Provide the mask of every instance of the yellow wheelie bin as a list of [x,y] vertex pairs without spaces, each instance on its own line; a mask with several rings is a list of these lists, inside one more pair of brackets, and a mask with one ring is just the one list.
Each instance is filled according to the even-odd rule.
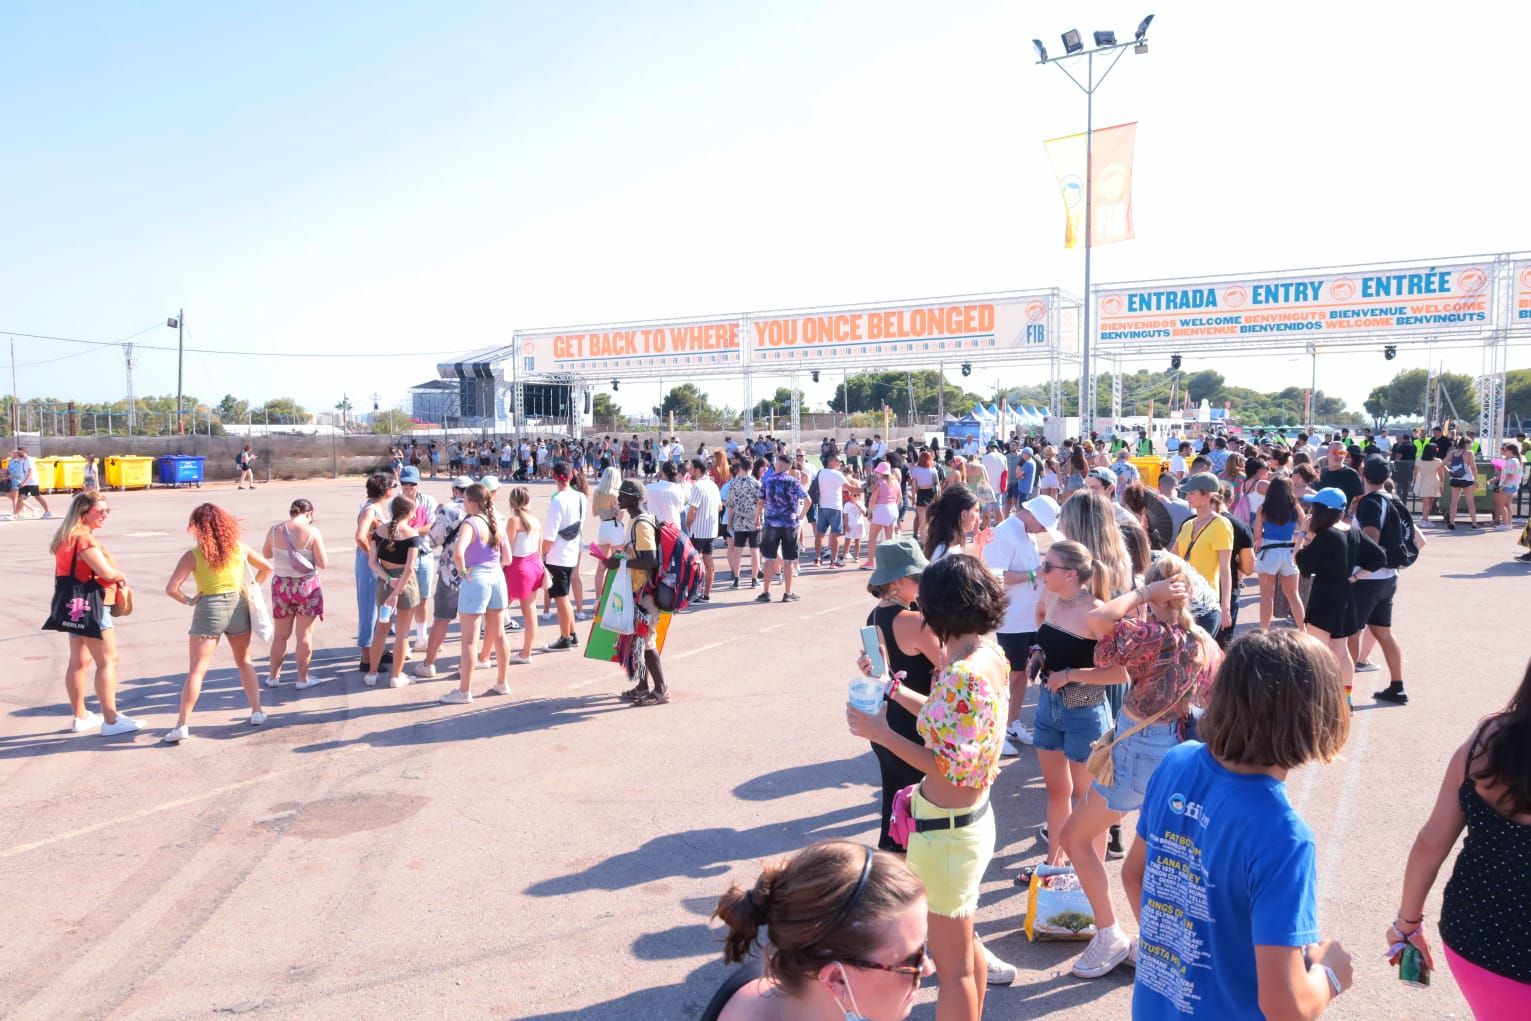
[[83,490],[86,462],[84,457],[77,455],[67,455],[55,458],[56,464],[53,489],[57,491],[74,492]]
[[146,456],[130,455],[106,457],[105,461],[105,482],[108,487],[119,489],[130,489],[149,488],[151,481],[151,472],[154,459]]
[[37,481],[40,490],[50,492],[57,488],[56,484],[58,461],[58,457],[38,457],[33,459]]
[[1156,490],[1159,477],[1164,468],[1164,463],[1162,459],[1156,456],[1130,458],[1129,462],[1136,468],[1145,487],[1151,490]]

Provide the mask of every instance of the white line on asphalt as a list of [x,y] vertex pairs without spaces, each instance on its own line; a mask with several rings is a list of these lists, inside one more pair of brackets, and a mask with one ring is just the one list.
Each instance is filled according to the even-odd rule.
[[[313,771],[312,762],[295,767],[245,779],[191,796],[162,803],[125,816],[103,821],[36,841],[0,850],[0,860],[27,853],[34,850],[110,828],[132,823],[160,812],[182,807],[294,773]],[[367,745],[352,745],[337,754],[371,750]]]
[[1349,760],[1337,798],[1338,802],[1335,820],[1326,840],[1327,845],[1319,871],[1318,898],[1320,909],[1329,901],[1334,877],[1343,859],[1344,844],[1353,798],[1365,755],[1371,720],[1371,713],[1363,713],[1359,719],[1354,718],[1348,750]]

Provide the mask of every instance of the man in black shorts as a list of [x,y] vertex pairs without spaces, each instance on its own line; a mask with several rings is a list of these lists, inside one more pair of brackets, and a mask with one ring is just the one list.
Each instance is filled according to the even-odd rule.
[[751,562],[749,576],[750,587],[755,589],[760,571],[760,555],[758,547],[760,483],[754,477],[746,460],[742,458],[733,465],[728,497],[729,519],[729,540],[728,557],[732,580],[731,588],[739,588],[744,549],[749,549]]
[[764,523],[760,540],[761,555],[772,562],[768,566],[762,593],[756,597],[756,602],[770,602],[770,585],[779,569],[782,573],[784,589],[781,602],[797,601],[801,597],[792,592],[793,573],[799,557],[797,531],[805,515],[808,494],[796,477],[789,473],[794,459],[784,451],[776,456],[777,472],[763,484],[759,501]]
[[[1352,597],[1358,620],[1372,636],[1381,650],[1389,672],[1389,687],[1373,693],[1377,700],[1402,705],[1409,703],[1403,682],[1401,649],[1391,629],[1393,604],[1397,589],[1398,572],[1390,567],[1378,571],[1358,573],[1352,584]],[[1354,505],[1355,525],[1386,551],[1391,545],[1402,541],[1403,520],[1398,511],[1398,504],[1383,488],[1391,473],[1388,464],[1380,455],[1366,460],[1363,469],[1364,494]],[[1361,631],[1352,637],[1351,656],[1358,659]],[[1423,544],[1424,537],[1416,528],[1415,543]]]

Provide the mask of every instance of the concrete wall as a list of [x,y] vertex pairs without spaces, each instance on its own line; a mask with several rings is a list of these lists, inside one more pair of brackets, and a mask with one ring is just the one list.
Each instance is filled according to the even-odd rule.
[[388,441],[384,436],[352,436],[339,438],[293,435],[247,438],[235,436],[189,436],[181,437],[105,436],[43,437],[42,456],[93,455],[103,459],[109,456],[137,455],[157,458],[168,453],[204,456],[204,477],[210,481],[232,480],[237,477],[233,459],[247,441],[257,455],[255,478],[287,480],[362,474],[386,465]]

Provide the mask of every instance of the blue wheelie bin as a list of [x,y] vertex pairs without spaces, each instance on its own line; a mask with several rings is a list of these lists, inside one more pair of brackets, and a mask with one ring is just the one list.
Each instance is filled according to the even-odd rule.
[[200,487],[204,479],[204,456],[178,455],[163,455],[158,461],[158,480],[160,484],[168,486],[194,485]]

